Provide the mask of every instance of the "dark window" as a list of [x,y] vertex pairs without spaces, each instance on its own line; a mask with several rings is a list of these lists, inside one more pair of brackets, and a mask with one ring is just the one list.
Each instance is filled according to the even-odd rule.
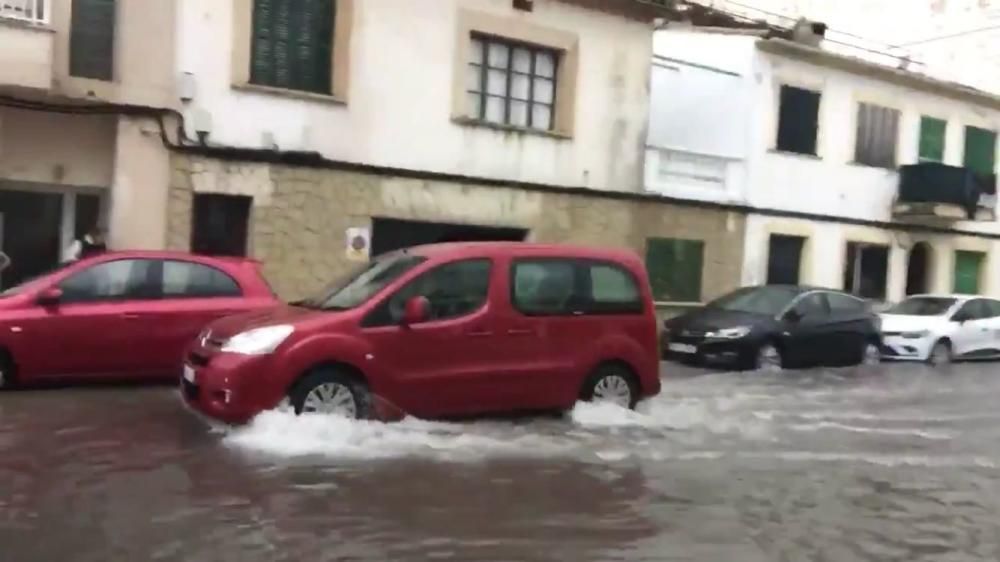
[[780,96],[778,135],[776,148],[781,151],[815,155],[817,151],[817,140],[819,109],[821,94],[817,92],[785,85],[781,87]]
[[113,80],[116,12],[116,0],[72,0],[71,5],[70,51],[69,72],[72,76],[108,81]]
[[157,284],[151,277],[153,262],[146,260],[120,260],[99,264],[77,273],[63,281],[59,286],[63,293],[62,301],[66,303],[87,302],[154,298],[158,288]]
[[986,302],[982,299],[975,299],[967,302],[956,312],[954,316],[964,318],[964,320],[978,320],[991,317],[992,312]]
[[83,238],[92,228],[101,226],[102,204],[102,200],[100,196],[87,194],[77,194],[75,207],[74,234],[75,239]]
[[855,162],[866,165],[893,169],[896,165],[896,154],[900,113],[899,110],[879,106],[871,104],[861,103],[858,108],[857,119],[857,134],[855,152]]
[[879,245],[871,245],[849,242],[847,248],[844,272],[844,290],[861,298],[883,300],[886,294],[888,263],[888,247]]
[[635,314],[643,312],[643,305],[637,282],[631,273],[614,264],[581,260],[554,258],[546,259],[519,260],[514,265],[512,273],[512,301],[515,308],[523,314],[531,316],[591,315],[610,314]]
[[332,94],[332,63],[335,7],[335,0],[254,0],[250,82],[255,84],[325,94]]
[[213,194],[195,194],[193,205],[192,236],[191,246],[192,252],[207,255],[234,256],[247,256],[247,247],[248,225],[252,198],[243,196],[237,196]]
[[919,146],[919,159],[922,163],[926,161],[933,162],[943,162],[944,157],[947,122],[943,120],[925,116],[921,119]]
[[862,300],[848,295],[837,293],[826,293],[826,297],[831,310],[836,313],[858,313],[865,312],[867,308],[866,303]]
[[165,298],[239,297],[243,294],[237,283],[227,274],[215,268],[196,263],[175,261],[164,261],[163,268],[162,293]]
[[767,277],[767,284],[776,285],[798,285],[800,276],[800,262],[805,241],[803,237],[779,235],[771,235],[769,241],[769,247]]
[[792,309],[803,318],[817,318],[827,316],[830,311],[829,305],[824,294],[820,293],[811,293],[800,298],[800,299]]
[[693,240],[650,238],[647,242],[645,263],[655,300],[665,302],[700,302],[703,269],[704,249],[704,242],[700,240]]
[[521,127],[548,130],[553,128],[555,111],[556,89],[556,74],[559,55],[555,50],[520,44],[496,38],[476,35],[471,38],[471,57],[467,69],[467,94],[470,117],[488,122]]
[[979,175],[985,177],[993,176],[995,172],[996,144],[997,137],[996,132],[975,127],[966,127],[965,136],[964,166],[974,171]]
[[418,296],[426,297],[430,304],[430,321],[443,320],[461,317],[475,312],[485,305],[488,295],[492,265],[489,259],[474,259],[451,263],[437,267],[421,275],[408,283],[379,306],[363,323],[368,327],[396,325],[402,320],[407,301]]
[[989,313],[990,318],[1000,317],[1000,301],[990,299],[984,301],[987,309]]

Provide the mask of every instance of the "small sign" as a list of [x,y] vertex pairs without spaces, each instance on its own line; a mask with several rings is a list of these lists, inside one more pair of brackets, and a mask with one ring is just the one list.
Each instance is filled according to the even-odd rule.
[[7,254],[0,252],[0,272],[8,268],[11,264],[11,260]]
[[346,229],[346,257],[352,261],[367,261],[369,258],[370,244],[370,232],[368,228],[355,227]]

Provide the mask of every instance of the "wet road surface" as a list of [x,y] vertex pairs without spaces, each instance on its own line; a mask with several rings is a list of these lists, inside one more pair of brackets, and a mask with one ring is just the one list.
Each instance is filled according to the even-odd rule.
[[717,374],[696,376],[671,365],[663,394],[634,412],[582,404],[564,418],[450,424],[408,420],[391,426],[267,413],[249,427],[236,430],[210,429],[187,413],[169,388],[107,388],[19,392],[0,395],[0,562],[75,561],[524,560],[593,561],[635,560],[762,561],[961,561],[1000,560],[1000,365],[980,363],[938,373],[917,365],[779,375]]

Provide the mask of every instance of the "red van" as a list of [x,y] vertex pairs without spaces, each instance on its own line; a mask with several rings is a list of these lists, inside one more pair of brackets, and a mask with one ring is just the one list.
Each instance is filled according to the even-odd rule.
[[570,408],[579,400],[609,400],[627,408],[660,391],[657,328],[649,284],[642,262],[633,254],[614,250],[515,243],[464,243],[423,246],[384,255],[315,297],[273,311],[229,317],[210,324],[189,350],[180,386],[185,400],[199,412],[228,423],[241,423],[286,401],[299,413],[333,413],[355,418],[385,417],[385,410],[430,418]]

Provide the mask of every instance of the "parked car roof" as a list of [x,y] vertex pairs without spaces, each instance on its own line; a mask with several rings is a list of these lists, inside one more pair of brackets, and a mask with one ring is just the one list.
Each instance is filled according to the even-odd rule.
[[542,255],[562,254],[605,259],[626,259],[633,260],[638,258],[634,252],[624,249],[570,244],[544,244],[520,242],[450,242],[417,246],[406,249],[405,252],[428,256],[446,253],[451,254],[479,254],[485,252],[491,252],[502,253],[507,252],[530,253]]

